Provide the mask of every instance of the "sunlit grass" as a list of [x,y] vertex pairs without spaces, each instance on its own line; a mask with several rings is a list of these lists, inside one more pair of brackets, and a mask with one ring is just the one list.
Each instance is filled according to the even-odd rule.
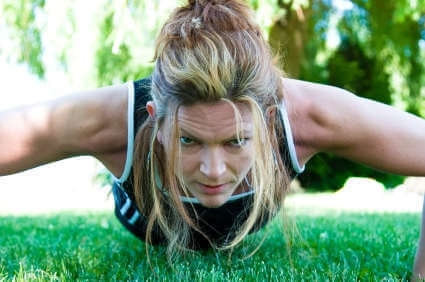
[[[144,244],[127,232],[109,212],[75,213],[61,213],[53,216],[19,217],[8,216],[0,218],[0,278],[26,280],[73,280],[77,279],[100,280],[142,280],[225,281],[317,280],[406,279],[410,276],[419,232],[420,220],[420,213],[391,213],[335,212],[334,209],[313,208],[293,208],[288,213],[290,218],[295,220],[300,234],[293,236],[290,259],[286,250],[286,240],[281,230],[279,218],[275,220],[263,231],[249,238],[244,245],[234,251],[229,262],[227,253],[216,254],[212,251],[200,252],[173,260],[174,268],[169,266],[166,257],[166,249],[159,247],[151,248],[152,271],[147,261]],[[269,234],[263,245],[256,254],[247,259],[242,260],[252,249],[253,245],[265,231]]]

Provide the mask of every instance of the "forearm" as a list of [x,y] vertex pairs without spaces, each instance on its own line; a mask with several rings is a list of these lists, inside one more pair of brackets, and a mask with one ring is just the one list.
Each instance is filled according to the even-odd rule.
[[416,255],[414,266],[414,273],[415,277],[418,277],[422,279],[425,279],[425,197],[424,199],[424,204],[422,214],[422,219],[421,230],[420,239]]

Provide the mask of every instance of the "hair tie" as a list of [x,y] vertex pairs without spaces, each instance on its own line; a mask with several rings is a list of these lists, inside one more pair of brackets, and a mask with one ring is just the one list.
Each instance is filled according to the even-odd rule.
[[194,18],[196,17],[192,18],[191,22],[193,25],[195,29],[199,29],[201,26],[201,19],[198,17]]

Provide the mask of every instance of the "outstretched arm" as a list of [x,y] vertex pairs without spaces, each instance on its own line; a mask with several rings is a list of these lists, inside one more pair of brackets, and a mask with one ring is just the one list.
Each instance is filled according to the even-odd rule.
[[318,152],[330,152],[335,154],[386,172],[404,175],[419,176],[425,176],[425,120],[387,105],[356,96],[340,88],[288,79],[285,79],[284,84],[287,91],[287,106],[293,130],[299,160],[302,166],[312,155]]
[[[80,155],[92,155],[100,158],[110,159],[112,154],[125,150],[126,145],[127,97],[127,85],[119,85],[78,93],[60,98],[56,100],[35,105],[27,106],[0,112],[0,176],[10,174],[62,159]],[[115,165],[115,169],[119,176],[119,166]]]

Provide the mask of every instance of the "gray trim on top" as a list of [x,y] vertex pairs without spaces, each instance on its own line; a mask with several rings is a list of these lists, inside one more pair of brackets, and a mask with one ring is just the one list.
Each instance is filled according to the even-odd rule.
[[289,120],[287,111],[285,105],[284,101],[282,99],[281,106],[279,109],[280,110],[284,125],[285,134],[289,152],[290,157],[292,165],[294,170],[299,174],[303,172],[305,168],[305,164],[303,167],[300,167],[297,156],[293,139],[293,137]]
[[[228,198],[227,202],[235,201],[235,200],[254,194],[254,190],[252,190],[250,191],[234,195],[232,195]],[[180,196],[181,201],[183,202],[200,204],[200,202],[197,198],[193,197],[190,197]],[[165,192],[168,196],[168,194],[165,190],[164,194]]]
[[126,181],[130,174],[133,160],[134,134],[134,110],[135,94],[134,85],[133,81],[127,82],[128,90],[128,116],[127,114],[128,122],[128,131],[127,150],[126,161],[123,173],[119,179],[114,176],[115,180],[121,184]]

